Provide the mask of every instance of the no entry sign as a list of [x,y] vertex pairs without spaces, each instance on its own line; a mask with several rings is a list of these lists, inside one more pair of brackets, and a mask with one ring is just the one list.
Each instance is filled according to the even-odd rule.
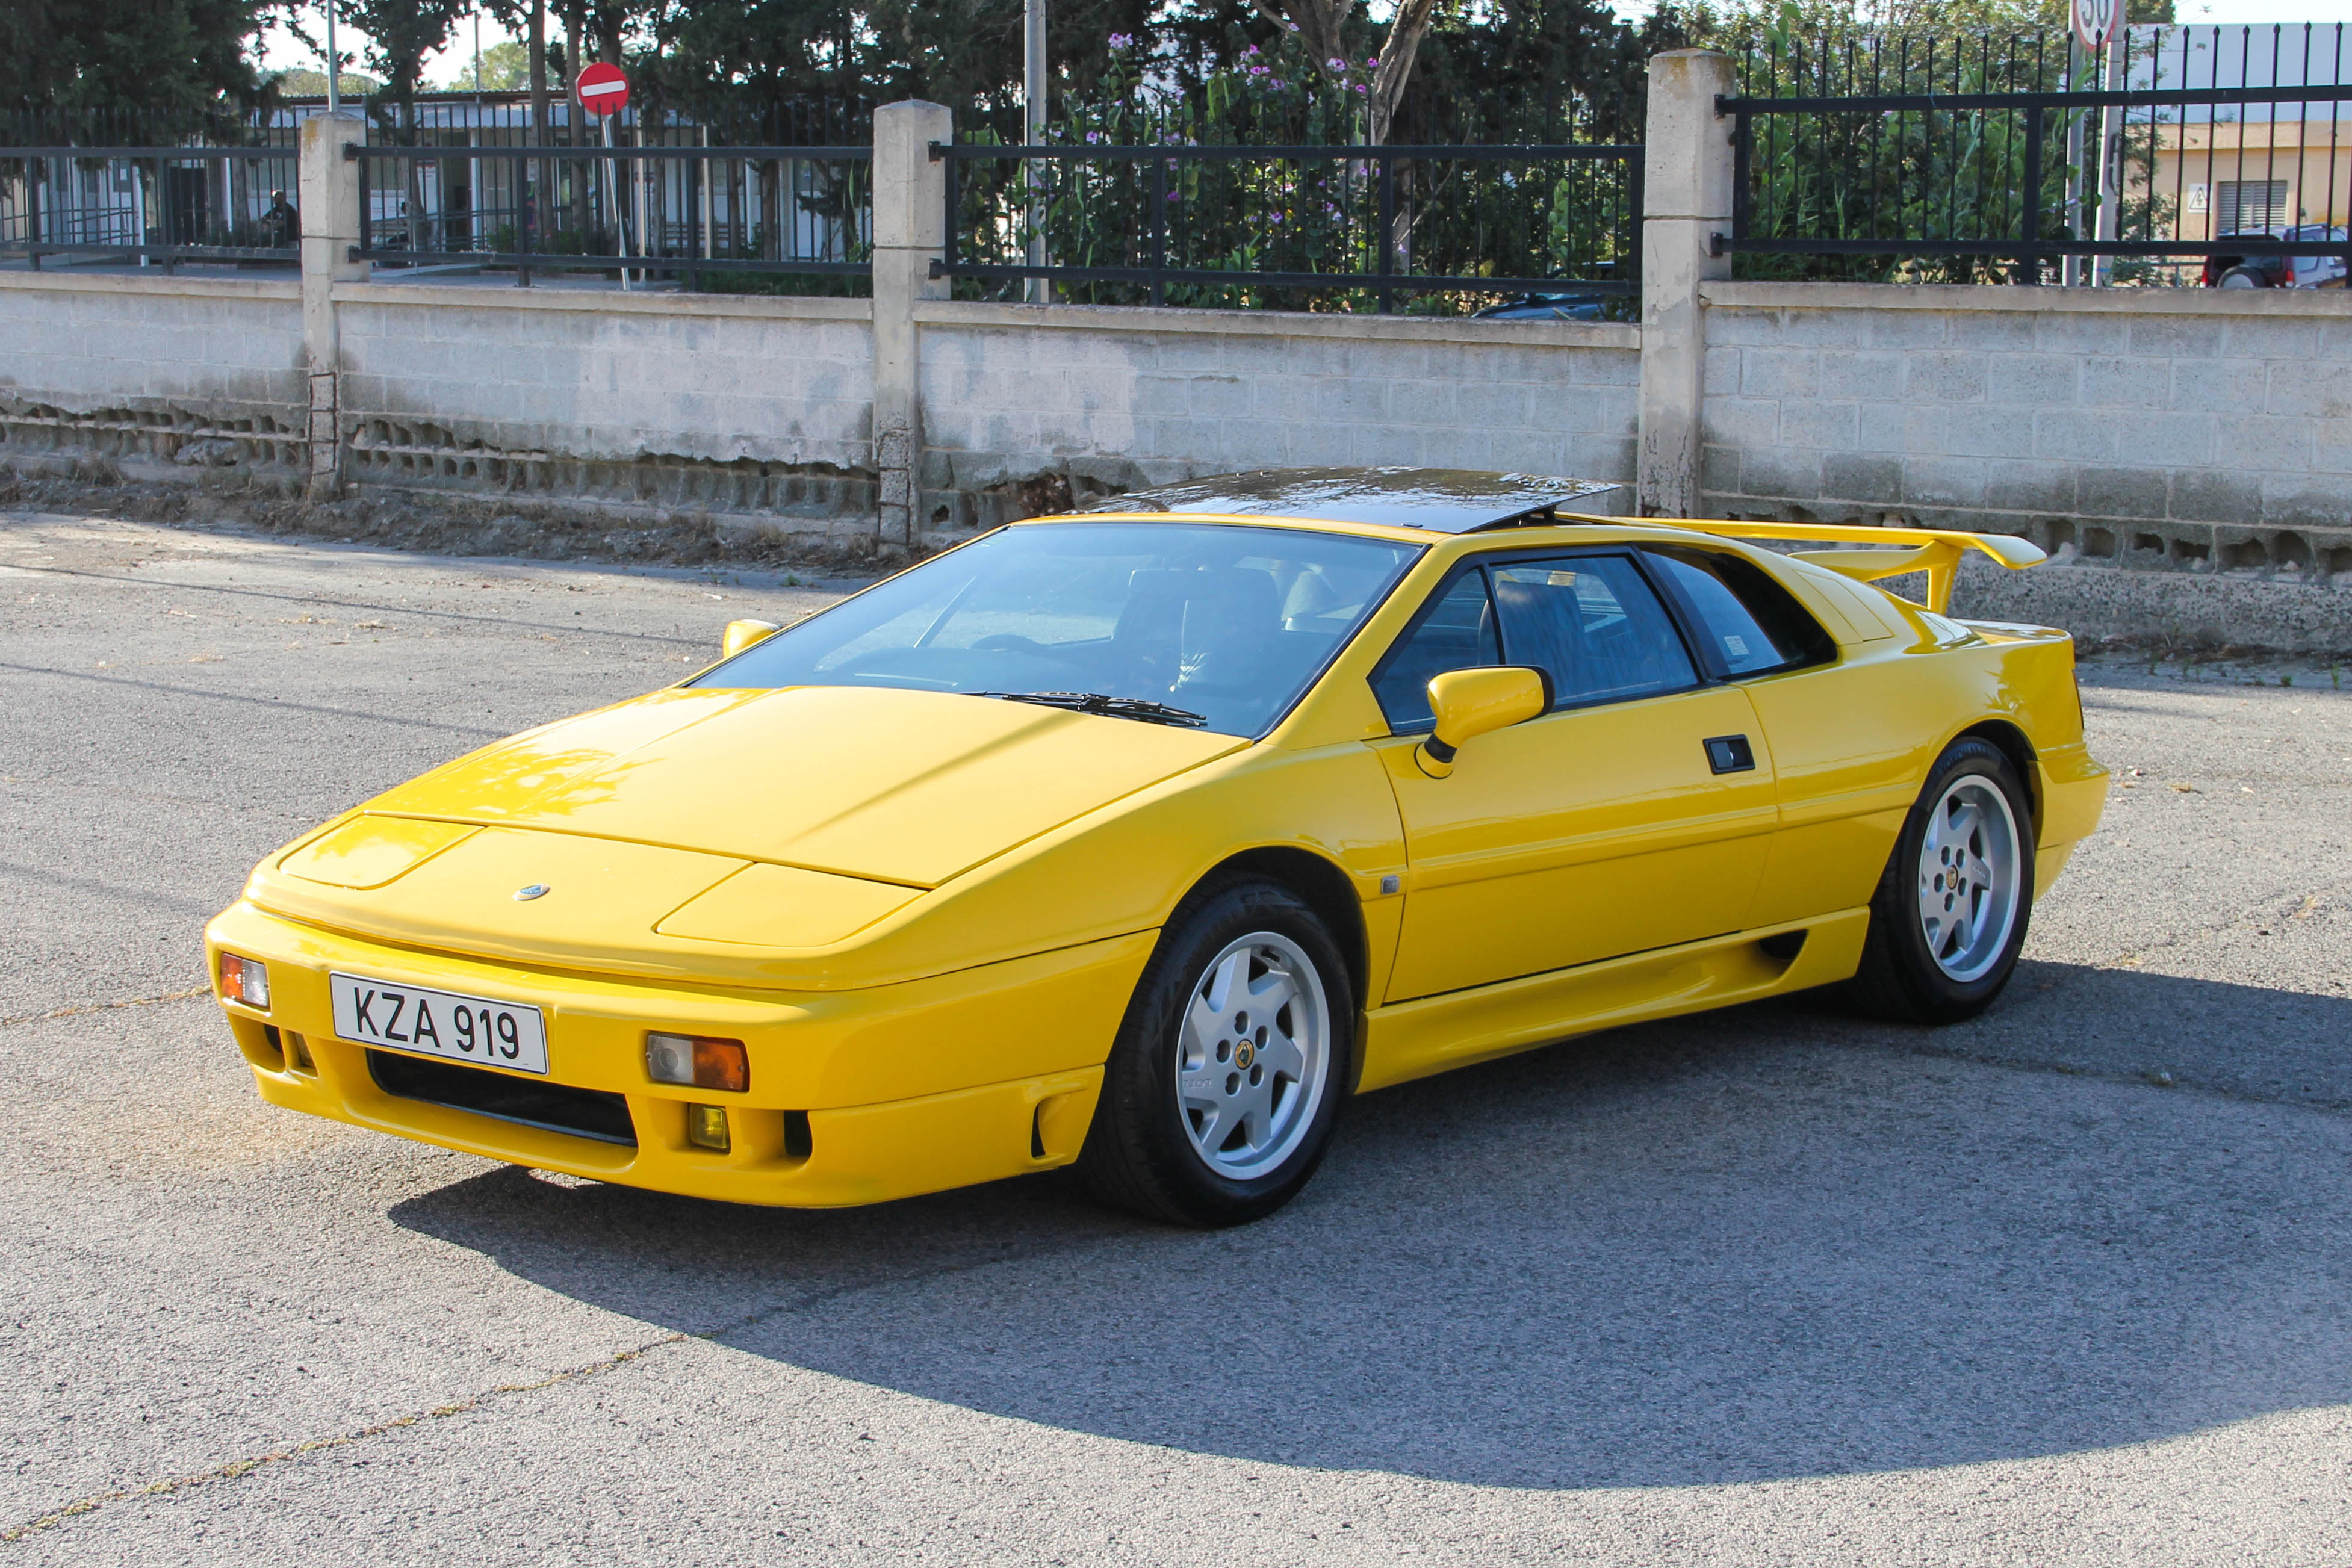
[[627,104],[628,80],[619,67],[599,61],[581,70],[575,83],[575,94],[585,110],[601,117],[618,113]]

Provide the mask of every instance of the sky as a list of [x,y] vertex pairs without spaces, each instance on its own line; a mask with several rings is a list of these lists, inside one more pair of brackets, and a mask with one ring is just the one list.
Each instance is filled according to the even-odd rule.
[[[2352,0],[2176,0],[2180,21],[2201,25],[2352,24]],[[322,60],[279,27],[273,27],[263,38],[262,61],[265,69],[323,68]],[[428,81],[446,81],[468,68],[474,47],[473,25],[468,21],[458,27],[451,47],[427,58],[425,74]],[[355,61],[360,47],[349,28],[339,28],[339,44],[347,57],[346,70],[364,68]],[[480,20],[480,40],[484,49],[511,36],[494,21],[485,16]],[[1647,12],[1653,0],[1613,0],[1619,16],[1634,18]]]

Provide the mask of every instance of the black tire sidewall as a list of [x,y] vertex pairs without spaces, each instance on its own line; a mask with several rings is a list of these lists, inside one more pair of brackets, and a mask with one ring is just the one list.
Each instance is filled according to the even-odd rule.
[[[1216,1226],[1248,1222],[1280,1207],[1305,1185],[1323,1158],[1353,1071],[1359,1023],[1349,974],[1336,942],[1309,904],[1286,886],[1255,879],[1232,882],[1193,894],[1172,916],[1137,988],[1107,1066],[1102,1099],[1079,1164],[1106,1197],[1180,1223]],[[1332,1035],[1321,1095],[1305,1136],[1284,1164],[1261,1176],[1238,1182],[1213,1170],[1199,1156],[1187,1132],[1177,1093],[1175,1062],[1191,989],[1212,958],[1234,940],[1260,930],[1286,936],[1307,955],[1324,990]]]
[[[2010,757],[1989,741],[1967,737],[1950,745],[1939,757],[1906,820],[1882,883],[1873,918],[1904,998],[1926,1022],[1955,1022],[1972,1017],[1991,1004],[2011,978],[2030,925],[2036,872],[2034,820],[2024,787]],[[1931,816],[1955,781],[1969,775],[1987,777],[2000,789],[2008,804],[2018,839],[2020,883],[2015,918],[2000,956],[1988,973],[1973,981],[1960,982],[1947,975],[1929,952],[1916,906],[1920,854]]]

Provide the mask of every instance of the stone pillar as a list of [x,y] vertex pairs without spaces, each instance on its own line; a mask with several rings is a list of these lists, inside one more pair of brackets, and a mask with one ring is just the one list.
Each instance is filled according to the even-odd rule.
[[309,375],[310,408],[307,434],[310,461],[308,493],[312,500],[331,499],[341,493],[342,478],[339,384],[341,365],[338,324],[332,291],[336,283],[366,279],[369,264],[349,260],[349,250],[360,242],[359,169],[342,154],[346,143],[365,141],[364,120],[355,112],[318,115],[302,121],[299,130],[298,200],[301,227],[300,248],[303,339]]
[[1729,257],[1711,255],[1713,235],[1730,228],[1734,181],[1731,120],[1716,113],[1716,98],[1732,91],[1731,61],[1722,52],[1695,49],[1663,52],[1649,66],[1642,266],[1643,319],[1637,496],[1640,516],[1695,517],[1700,507],[1699,467],[1706,346],[1700,283],[1730,277]]
[[920,528],[921,427],[919,389],[919,335],[913,315],[917,301],[948,298],[949,281],[929,277],[932,261],[945,259],[945,164],[929,158],[929,146],[953,139],[951,112],[946,106],[909,99],[877,109],[874,119],[873,198],[873,447],[879,490],[878,533],[883,544],[910,545]]

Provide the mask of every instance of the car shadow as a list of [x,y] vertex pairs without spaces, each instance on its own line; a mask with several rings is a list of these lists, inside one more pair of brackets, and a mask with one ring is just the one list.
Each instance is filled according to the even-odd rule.
[[1935,1033],[1864,1024],[1801,999],[1621,1031],[1369,1096],[1352,1106],[1323,1172],[1296,1204],[1259,1225],[1209,1234],[1150,1226],[1096,1208],[1061,1175],[831,1214],[736,1207],[501,1170],[398,1204],[393,1218],[559,1293],[792,1365],[1055,1428],[1254,1460],[1528,1488],[1695,1485],[2014,1458],[2159,1439],[2268,1412],[2352,1401],[2352,1311],[2340,1284],[2352,1262],[2352,1125],[2316,1110],[2199,1091],[2189,1063],[2172,1091],[2062,1059],[2025,1072],[1955,1060],[1976,1054],[2024,1064],[2018,1040],[2079,1030],[2089,1013],[2240,1020],[2259,1040],[2284,1009],[2321,1042],[2352,1040],[2352,1002],[2152,976],[2034,965],[1986,1020]]

